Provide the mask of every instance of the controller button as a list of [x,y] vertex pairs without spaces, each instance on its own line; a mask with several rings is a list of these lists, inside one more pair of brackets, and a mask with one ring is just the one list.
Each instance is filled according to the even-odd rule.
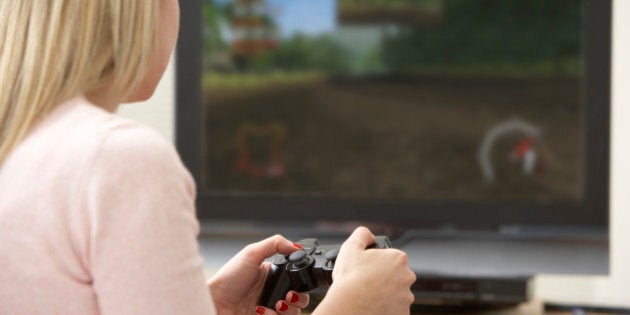
[[307,255],[307,253],[303,250],[299,250],[290,254],[288,258],[289,262],[294,263],[296,263],[302,261]]
[[335,261],[338,255],[339,251],[338,249],[334,249],[326,252],[324,256],[327,261]]

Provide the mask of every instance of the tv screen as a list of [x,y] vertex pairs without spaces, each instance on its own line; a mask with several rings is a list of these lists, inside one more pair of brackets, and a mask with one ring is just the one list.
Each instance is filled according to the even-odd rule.
[[610,1],[564,0],[387,0],[205,0],[183,5],[183,24],[178,55],[178,148],[198,181],[199,211],[201,218],[277,220],[359,220],[396,222],[400,224],[447,223],[459,224],[607,226],[610,21]]

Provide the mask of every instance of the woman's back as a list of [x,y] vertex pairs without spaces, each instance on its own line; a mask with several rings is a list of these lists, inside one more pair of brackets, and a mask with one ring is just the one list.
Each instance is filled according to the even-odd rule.
[[195,239],[198,232],[198,224],[194,216],[194,184],[171,145],[150,129],[118,117],[90,104],[82,98],[77,98],[60,106],[37,125],[11,153],[0,167],[0,254],[0,314],[43,313],[84,314],[108,313],[213,313],[211,298],[207,291]]

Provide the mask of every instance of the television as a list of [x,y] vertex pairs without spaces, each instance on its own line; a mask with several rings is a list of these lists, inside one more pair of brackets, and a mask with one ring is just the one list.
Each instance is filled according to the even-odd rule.
[[[611,0],[314,0],[192,0],[182,2],[181,30],[177,51],[176,147],[197,182],[199,220],[222,231],[230,229],[305,227],[304,235],[318,229],[341,229],[357,221],[401,239],[447,238],[460,241],[492,238],[508,248],[518,237],[538,240],[550,252],[566,254],[555,245],[582,243],[595,258],[594,268],[563,263],[585,253],[580,246],[547,268],[525,258],[527,272],[607,273],[610,138]],[[412,253],[409,261],[421,260]]]

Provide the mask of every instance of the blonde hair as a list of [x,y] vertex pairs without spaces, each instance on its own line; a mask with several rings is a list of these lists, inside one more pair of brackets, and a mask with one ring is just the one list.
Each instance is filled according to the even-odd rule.
[[74,97],[96,91],[102,91],[112,103],[120,103],[138,87],[147,72],[156,42],[156,30],[158,15],[158,1],[154,0],[0,0],[0,166],[12,149],[41,117],[58,105]]

